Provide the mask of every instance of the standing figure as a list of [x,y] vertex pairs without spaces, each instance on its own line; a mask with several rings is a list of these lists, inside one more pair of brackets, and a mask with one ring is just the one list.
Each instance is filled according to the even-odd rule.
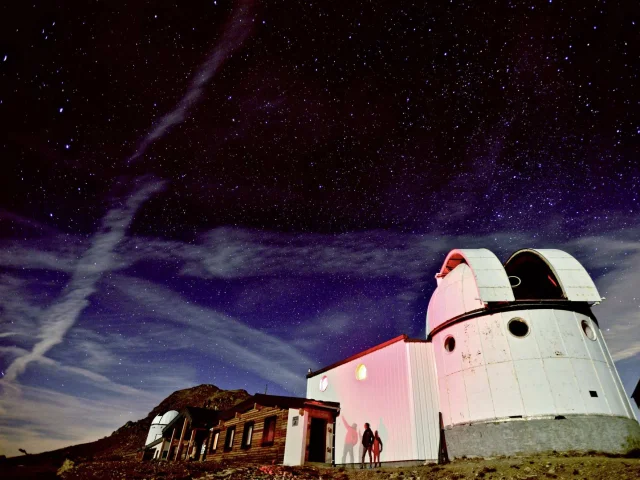
[[380,439],[377,429],[374,435],[373,448],[372,446],[374,467],[381,467],[380,456],[381,451],[382,453],[383,448],[383,444],[381,438]]
[[362,441],[363,451],[362,456],[361,469],[363,469],[365,464],[365,457],[368,451],[369,457],[370,468],[372,468],[372,449],[374,441],[374,435],[370,427],[369,423],[365,423],[365,430],[362,437]]

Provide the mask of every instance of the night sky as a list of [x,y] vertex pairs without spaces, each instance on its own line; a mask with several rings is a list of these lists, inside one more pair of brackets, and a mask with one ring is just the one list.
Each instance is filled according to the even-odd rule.
[[434,275],[451,248],[490,248],[502,261],[519,248],[560,248],[572,254],[588,268],[606,301],[594,308],[629,394],[640,375],[640,7],[635,1],[313,1],[42,1],[1,3],[0,9],[0,453],[37,452],[106,436],[128,420],[139,419],[172,391],[202,383],[284,395],[305,395],[305,374],[402,333],[425,338],[424,316],[435,285]]

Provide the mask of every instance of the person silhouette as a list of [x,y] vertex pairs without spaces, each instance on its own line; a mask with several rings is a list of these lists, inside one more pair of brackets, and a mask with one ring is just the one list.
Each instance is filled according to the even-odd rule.
[[346,429],[346,432],[342,457],[342,464],[346,464],[346,458],[350,455],[351,459],[350,463],[354,463],[354,453],[353,451],[355,446],[358,442],[358,436],[357,425],[358,424],[354,423],[350,426],[344,415],[341,416],[344,425]]
[[373,456],[374,467],[381,467],[380,456],[381,451],[382,453],[383,448],[383,444],[381,439],[377,430],[376,430],[374,434],[374,439],[372,448]]
[[362,444],[363,448],[361,465],[361,469],[363,469],[365,464],[365,458],[368,451],[369,454],[369,463],[370,463],[369,467],[372,468],[372,448],[374,440],[374,436],[369,424],[370,423],[364,423],[365,430],[362,436]]

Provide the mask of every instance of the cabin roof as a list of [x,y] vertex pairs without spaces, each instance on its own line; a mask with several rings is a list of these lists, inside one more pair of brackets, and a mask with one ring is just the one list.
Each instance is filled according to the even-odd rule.
[[313,407],[334,409],[338,409],[341,405],[337,402],[319,401],[302,397],[295,397],[271,395],[257,393],[235,406],[223,412],[221,418],[224,420],[231,418],[237,413],[245,412],[252,409],[256,404],[263,407],[277,407],[283,409],[299,409],[307,407]]
[[[198,428],[209,429],[218,425],[221,420],[225,421],[234,417],[236,413],[242,413],[251,410],[256,404],[263,407],[277,407],[282,409],[297,408],[299,409],[313,407],[334,410],[339,410],[340,406],[339,402],[320,401],[313,399],[309,399],[302,397],[295,397],[261,394],[257,393],[236,405],[224,411],[190,406],[183,408],[175,418],[163,428],[163,436],[166,436],[176,424],[185,418],[191,421],[191,428]],[[158,444],[159,440],[145,446],[148,447]]]
[[204,408],[188,406],[188,407],[183,408],[175,418],[163,428],[163,433],[170,430],[180,419],[186,418],[190,420],[193,428],[209,428],[217,424],[223,412],[215,410]]
[[163,441],[164,437],[161,436],[148,444],[145,445],[144,448],[147,449],[155,446],[159,444]]

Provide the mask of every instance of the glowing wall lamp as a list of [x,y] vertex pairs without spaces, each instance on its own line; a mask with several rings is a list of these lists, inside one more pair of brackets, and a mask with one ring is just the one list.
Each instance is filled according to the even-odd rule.
[[323,376],[320,381],[319,386],[320,391],[324,392],[327,389],[328,385],[328,378],[327,376]]
[[356,369],[355,375],[357,380],[361,381],[366,379],[367,377],[367,370],[365,365],[363,364],[359,364]]

